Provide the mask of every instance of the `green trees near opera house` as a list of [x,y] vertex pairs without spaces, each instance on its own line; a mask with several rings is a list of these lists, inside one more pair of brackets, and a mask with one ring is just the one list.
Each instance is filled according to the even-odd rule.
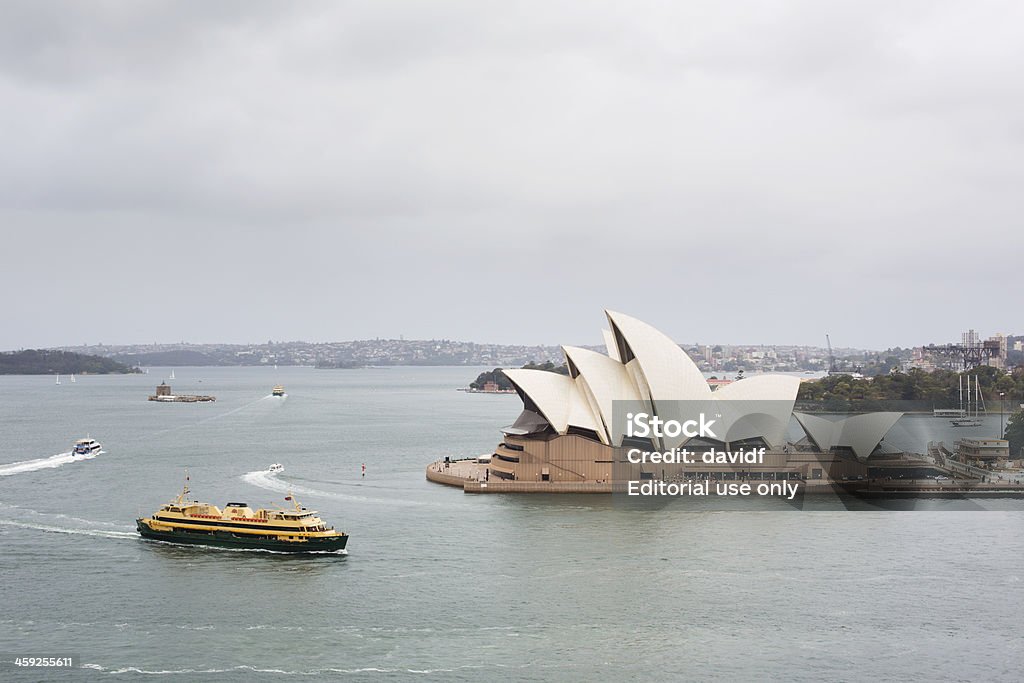
[[[826,377],[816,381],[802,383],[797,399],[803,405],[816,404],[819,409],[840,411],[847,410],[885,410],[887,401],[915,402],[909,409],[928,410],[935,408],[954,408],[959,406],[960,373],[941,369],[930,373],[916,368],[906,372],[897,372],[865,379],[840,374]],[[1024,368],[1018,367],[1010,374],[993,367],[978,367],[966,373],[979,379],[982,393],[989,412],[1002,410],[1002,400],[1008,410],[1017,409],[1024,400]]]
[[1004,438],[1009,439],[1010,458],[1022,457],[1022,449],[1024,449],[1024,409],[1017,411],[1010,417],[1005,431]]
[[[496,368],[493,370],[484,372],[479,374],[475,381],[470,383],[470,388],[478,390],[483,388],[486,383],[490,382],[494,382],[500,390],[512,390],[512,384],[503,373],[501,368]],[[568,370],[566,364],[556,365],[550,361],[545,361],[541,363],[536,363],[531,361],[522,366],[522,369],[532,369],[553,372],[568,375]]]

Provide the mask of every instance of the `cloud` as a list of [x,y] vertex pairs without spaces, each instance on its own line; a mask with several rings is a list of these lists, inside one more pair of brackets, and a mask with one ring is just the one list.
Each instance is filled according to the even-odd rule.
[[[473,3],[30,3],[5,3],[0,29],[0,137],[7,163],[0,165],[0,218],[22,257],[8,259],[5,279],[25,279],[71,245],[98,258],[113,251],[178,254],[177,273],[215,273],[228,289],[242,282],[255,300],[320,302],[326,296],[350,324],[341,326],[295,312],[291,337],[375,336],[390,333],[517,341],[582,342],[603,305],[629,311],[672,333],[673,302],[697,281],[726,311],[742,309],[751,328],[773,341],[816,341],[827,321],[793,320],[811,310],[849,325],[844,343],[881,346],[951,339],[961,327],[1004,328],[1002,306],[974,307],[969,320],[938,305],[963,291],[960,279],[939,276],[969,252],[988,278],[1012,271],[1024,249],[1017,225],[1022,129],[1020,8],[1014,3],[565,3],[553,2]],[[156,287],[183,310],[181,336],[264,338],[256,305],[225,325],[196,284]],[[852,318],[844,314],[895,291],[922,302],[934,321],[923,329],[895,310]],[[63,343],[59,331],[24,315],[0,340],[0,344]],[[112,341],[120,336],[117,320],[135,304],[107,278],[89,293],[110,302]],[[493,304],[518,322],[482,331],[455,312]],[[704,339],[734,343],[751,338],[726,314],[708,321]],[[282,262],[296,274],[271,286],[248,275]],[[372,304],[351,302],[332,287],[366,287],[377,289]],[[758,293],[802,300],[799,308],[751,306]],[[59,274],[52,288],[67,287],[72,274]],[[829,285],[839,277],[856,287]]]

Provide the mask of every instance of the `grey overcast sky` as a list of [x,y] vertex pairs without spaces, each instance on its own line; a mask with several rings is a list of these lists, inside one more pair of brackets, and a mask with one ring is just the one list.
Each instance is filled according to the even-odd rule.
[[680,342],[824,344],[878,348],[958,340],[961,329],[1024,334],[1021,303],[1024,248],[1024,4],[1017,2],[782,2],[480,2],[30,2],[0,4],[0,349],[100,342],[330,340],[382,337],[443,338],[506,343],[599,343],[605,307],[646,319]]

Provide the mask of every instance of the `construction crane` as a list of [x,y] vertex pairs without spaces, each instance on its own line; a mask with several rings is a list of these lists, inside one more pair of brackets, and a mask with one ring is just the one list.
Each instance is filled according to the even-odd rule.
[[828,374],[832,375],[837,373],[833,351],[828,333],[826,333],[826,338],[828,349]]
[[[836,361],[831,344],[829,335],[826,332],[826,338],[828,349],[828,354],[829,364],[828,375],[849,375],[855,378],[860,378],[863,367],[858,365],[854,365],[852,371],[846,370],[840,371],[837,367]],[[851,363],[848,360],[844,363],[844,367],[849,367]]]

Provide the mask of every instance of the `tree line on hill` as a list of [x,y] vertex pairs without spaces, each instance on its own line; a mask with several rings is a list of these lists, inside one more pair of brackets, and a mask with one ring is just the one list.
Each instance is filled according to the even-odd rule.
[[976,377],[983,399],[991,410],[1000,408],[1000,393],[1007,408],[1016,409],[1024,400],[1024,367],[1017,367],[1010,375],[994,367],[983,366],[964,373],[946,370],[937,370],[930,373],[916,368],[906,372],[895,372],[870,378],[855,378],[849,375],[837,374],[801,384],[797,399],[800,404],[817,404],[827,410],[882,410],[892,401],[910,402],[906,409],[929,410],[936,408],[958,408],[960,404],[960,387],[962,381],[966,391],[967,376],[971,376],[972,390]]
[[127,374],[140,372],[138,370],[108,358],[54,350],[30,349],[21,351],[0,353],[0,374],[23,374],[27,375],[42,374]]

